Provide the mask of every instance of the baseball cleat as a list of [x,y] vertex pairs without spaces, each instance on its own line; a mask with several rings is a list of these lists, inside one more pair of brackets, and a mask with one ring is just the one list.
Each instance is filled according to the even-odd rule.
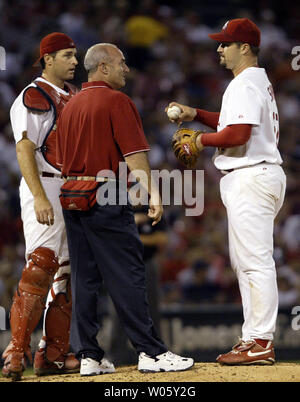
[[91,358],[82,358],[81,360],[80,373],[81,376],[89,376],[105,374],[114,373],[115,369],[114,365],[105,358],[104,358],[99,362]]
[[222,365],[272,365],[275,363],[275,359],[274,346],[272,341],[268,341],[268,342],[265,348],[260,345],[254,340],[247,341],[240,340],[238,344],[234,345],[231,351],[225,354],[221,354],[217,357],[216,361]]
[[138,369],[141,373],[163,372],[178,371],[182,371],[190,369],[194,364],[194,360],[191,358],[182,357],[175,354],[169,351],[165,353],[161,354],[154,357],[149,356],[143,352],[139,354]]
[[2,369],[2,373],[4,377],[9,378],[13,381],[19,381],[22,379],[23,373],[26,367],[26,365],[24,353],[12,351],[7,357],[4,363],[4,365]]
[[27,363],[32,364],[32,356],[29,344],[25,349],[24,353],[18,353],[12,339],[9,344],[3,353],[1,357],[5,360],[2,369],[2,373],[3,377],[12,379],[12,381],[18,381],[22,379],[23,372],[24,372],[27,366]]
[[80,368],[80,362],[76,359],[74,354],[70,353],[66,355],[62,355],[58,357],[55,361],[51,362],[46,359],[45,352],[45,348],[41,348],[35,353],[34,364],[34,372],[37,376],[41,376],[57,374],[65,374],[78,373]]

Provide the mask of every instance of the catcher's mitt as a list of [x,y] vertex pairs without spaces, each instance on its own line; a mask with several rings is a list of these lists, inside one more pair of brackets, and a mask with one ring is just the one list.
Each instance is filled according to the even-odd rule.
[[200,152],[196,145],[196,137],[203,132],[199,130],[194,130],[186,128],[179,128],[174,134],[172,140],[172,147],[175,155],[180,162],[186,167],[190,169],[194,168],[196,164],[198,156]]

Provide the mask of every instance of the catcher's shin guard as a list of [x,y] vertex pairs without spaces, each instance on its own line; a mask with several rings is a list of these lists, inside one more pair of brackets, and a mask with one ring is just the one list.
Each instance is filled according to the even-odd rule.
[[[69,351],[69,344],[70,328],[72,304],[71,299],[70,274],[63,270],[62,273],[55,278],[53,285],[50,291],[51,293],[52,299],[49,303],[44,322],[44,329],[46,341],[46,357],[48,361],[54,362],[61,354],[66,355]],[[54,285],[60,285],[56,288]]]
[[10,322],[12,337],[11,343],[3,354],[6,358],[4,364],[5,374],[11,375],[14,380],[19,380],[24,369],[24,353],[31,358],[30,349],[30,341],[31,335],[39,321],[43,310],[45,306],[45,297],[55,274],[59,267],[58,261],[53,251],[44,247],[38,247],[31,255],[26,265],[23,270],[22,276],[15,294],[10,314]]
[[44,318],[44,335],[39,344],[39,350],[36,352],[34,362],[34,370],[36,375],[63,374],[79,371],[80,365],[79,361],[73,355],[69,353],[69,342],[72,304],[71,303],[70,272],[69,262],[63,264],[57,273],[55,277],[53,285],[49,293],[47,301],[47,309]]

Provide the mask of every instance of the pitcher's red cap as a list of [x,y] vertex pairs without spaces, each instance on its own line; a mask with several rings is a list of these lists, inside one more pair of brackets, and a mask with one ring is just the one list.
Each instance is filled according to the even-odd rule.
[[76,48],[75,44],[71,38],[67,35],[63,33],[57,32],[53,32],[42,39],[40,43],[40,56],[33,65],[34,67],[40,61],[45,54],[48,54],[59,50],[71,48]]
[[219,42],[236,42],[247,43],[254,46],[259,47],[260,43],[260,31],[256,24],[247,18],[240,18],[227,21],[219,33],[211,34],[208,35],[210,38]]

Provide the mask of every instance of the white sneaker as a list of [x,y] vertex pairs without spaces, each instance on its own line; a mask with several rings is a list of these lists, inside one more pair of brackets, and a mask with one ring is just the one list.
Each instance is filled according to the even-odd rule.
[[114,365],[105,358],[104,358],[99,362],[91,358],[82,358],[81,361],[80,372],[81,376],[90,376],[103,374],[110,373],[114,373],[115,369]]
[[138,370],[143,373],[152,372],[157,372],[182,371],[187,370],[194,365],[194,360],[191,358],[182,357],[175,354],[169,351],[159,355],[153,358],[149,356],[143,352],[139,354]]

